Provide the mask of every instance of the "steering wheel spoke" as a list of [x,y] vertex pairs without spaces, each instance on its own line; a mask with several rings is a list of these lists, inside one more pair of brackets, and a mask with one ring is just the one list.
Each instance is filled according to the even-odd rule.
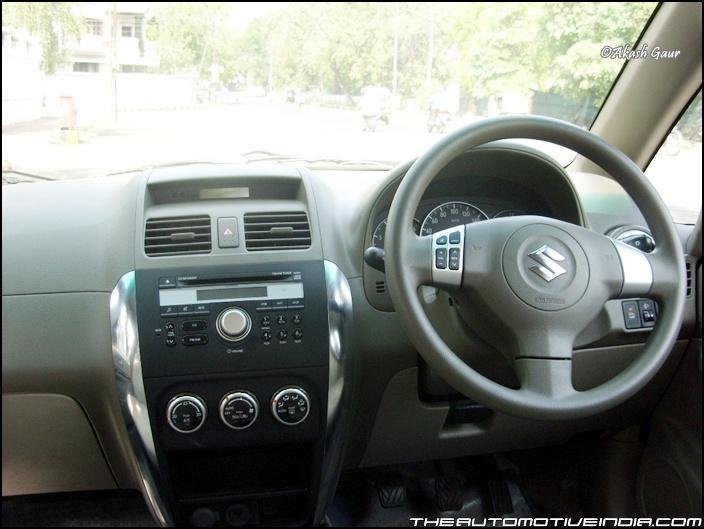
[[552,399],[563,399],[577,393],[572,383],[572,360],[568,358],[564,359],[532,358],[520,358],[514,361],[514,368],[521,384],[521,391],[535,394]]

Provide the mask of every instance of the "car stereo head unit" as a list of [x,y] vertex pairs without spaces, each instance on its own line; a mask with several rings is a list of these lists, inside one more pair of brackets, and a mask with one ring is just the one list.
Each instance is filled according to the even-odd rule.
[[145,376],[158,376],[255,369],[277,366],[284,367],[324,364],[327,352],[327,319],[324,276],[321,266],[307,262],[292,271],[272,271],[252,273],[231,268],[228,273],[192,273],[193,269],[173,275],[155,270],[139,273],[138,278],[141,322],[140,341],[145,353]]

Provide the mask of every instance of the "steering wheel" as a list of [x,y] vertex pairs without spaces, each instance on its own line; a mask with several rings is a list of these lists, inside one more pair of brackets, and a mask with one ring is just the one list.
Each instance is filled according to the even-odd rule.
[[[405,175],[393,200],[387,223],[386,277],[394,307],[412,343],[432,368],[459,392],[489,407],[516,416],[540,419],[576,418],[595,414],[620,404],[643,388],[665,362],[679,331],[685,298],[683,250],[668,210],[640,169],[626,155],[593,134],[569,123],[549,118],[518,116],[488,119],[466,126],[443,138],[415,161]],[[522,138],[548,141],[576,151],[601,167],[626,189],[644,215],[658,245],[650,255],[585,228],[550,218],[535,216],[509,217],[467,224],[421,237],[412,230],[412,220],[424,191],[442,169],[460,154],[486,143],[509,138]],[[577,391],[572,384],[572,354],[575,338],[602,310],[607,300],[640,297],[653,298],[659,305],[659,318],[641,354],[623,371],[605,383],[584,391]],[[478,317],[483,335],[510,359],[520,383],[520,389],[509,388],[486,378],[461,360],[443,341],[424,312],[417,290],[425,284],[449,291],[463,310]]]

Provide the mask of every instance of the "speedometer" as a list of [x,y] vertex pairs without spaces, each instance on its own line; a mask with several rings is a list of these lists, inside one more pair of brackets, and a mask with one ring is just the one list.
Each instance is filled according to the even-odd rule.
[[489,219],[487,215],[478,208],[468,203],[462,202],[446,202],[436,207],[428,213],[423,222],[420,233],[422,236],[429,235],[435,232],[457,226]]

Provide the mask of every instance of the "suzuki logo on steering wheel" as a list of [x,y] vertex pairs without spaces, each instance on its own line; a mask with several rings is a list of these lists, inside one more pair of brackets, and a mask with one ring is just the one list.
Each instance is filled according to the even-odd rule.
[[530,270],[548,282],[568,272],[558,262],[564,261],[565,257],[555,250],[547,245],[544,245],[527,255],[539,265],[530,267]]

